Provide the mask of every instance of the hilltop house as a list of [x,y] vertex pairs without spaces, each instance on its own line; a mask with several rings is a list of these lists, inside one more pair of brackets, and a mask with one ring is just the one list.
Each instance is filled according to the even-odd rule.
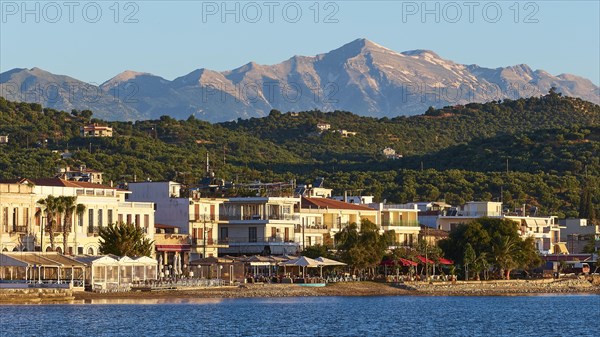
[[80,133],[81,137],[112,137],[113,135],[113,131],[112,127],[104,126],[102,126],[96,123],[95,123],[80,127]]
[[394,149],[390,147],[387,147],[382,150],[382,154],[388,159],[397,159],[402,158],[402,155],[396,153],[395,149]]
[[9,136],[7,135],[0,135],[0,145],[7,144],[8,144],[9,138]]
[[316,127],[321,132],[325,131],[330,130],[331,126],[329,123],[325,123],[321,122],[322,123],[318,123]]
[[103,172],[87,168],[85,165],[81,165],[76,169],[72,168],[68,166],[64,168],[59,168],[58,174],[55,178],[60,178],[64,180],[73,181],[90,182],[88,183],[103,184]]

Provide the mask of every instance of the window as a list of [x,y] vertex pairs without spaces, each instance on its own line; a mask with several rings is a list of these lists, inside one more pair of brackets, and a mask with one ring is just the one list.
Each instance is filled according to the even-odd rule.
[[114,210],[110,209],[108,210],[107,211],[107,220],[108,224],[113,224],[113,211]]
[[291,241],[290,240],[289,234],[290,234],[289,228],[286,227],[284,230],[284,240],[287,242]]
[[102,227],[103,225],[103,211],[104,210],[100,209],[98,211],[98,227]]
[[39,214],[39,216],[36,216],[35,219],[35,225],[39,227],[41,224],[41,220],[43,216],[42,212],[41,214],[41,209],[40,207],[36,207],[36,214]]
[[221,227],[220,230],[220,239],[224,241],[225,242],[229,241],[228,240],[229,235],[228,234],[228,227]]
[[84,217],[83,213],[77,215],[78,221],[78,225],[81,227],[83,227]]
[[2,213],[2,231],[4,232],[8,232],[8,207],[4,207]]
[[18,210],[17,208],[13,208],[12,219],[12,231],[15,232],[17,231],[18,223]]
[[147,214],[145,214],[144,217],[144,226],[147,230],[149,228],[150,222],[150,216]]
[[130,214],[129,213],[126,217],[127,221],[125,222],[128,224],[132,224],[132,215]]
[[248,238],[249,238],[249,242],[257,242],[257,227],[249,227]]
[[122,214],[118,214],[118,221],[119,223],[123,223],[123,216]]
[[82,247],[78,247],[77,252],[78,255],[83,255],[84,251],[84,248]]
[[138,214],[136,214],[135,217],[135,223],[136,227],[140,227],[141,223],[140,219],[140,215]]
[[277,229],[274,227],[272,227],[271,230],[271,237],[274,238],[277,236]]
[[29,225],[29,208],[24,208],[23,211],[23,223],[22,223],[25,228],[27,228]]
[[91,208],[88,212],[88,232],[92,233],[94,230],[93,231],[94,223],[94,210],[92,209]]

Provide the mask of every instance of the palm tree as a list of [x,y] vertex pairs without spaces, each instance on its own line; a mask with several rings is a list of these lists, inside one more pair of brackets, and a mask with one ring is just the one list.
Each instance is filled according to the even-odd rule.
[[[54,251],[55,247],[54,240],[54,233],[57,224],[56,219],[57,212],[59,201],[55,196],[49,195],[47,198],[38,200],[37,203],[42,207],[36,212],[35,216],[38,217],[45,216],[47,221],[45,226],[44,231],[49,234],[50,242],[51,246],[51,250]],[[43,251],[43,248],[40,243],[40,250]],[[43,241],[43,238],[40,239]]]
[[67,244],[67,239],[71,229],[72,223],[72,217],[75,212],[79,217],[84,213],[85,209],[85,205],[81,204],[76,204],[77,197],[73,196],[61,196],[59,198],[64,209],[63,233],[63,254],[67,254],[68,249]]
[[145,236],[143,229],[132,224],[120,222],[116,224],[110,224],[106,227],[101,227],[99,232],[100,240],[100,250],[101,254],[113,254],[119,256],[149,256],[152,254],[153,242]]
[[494,240],[492,247],[492,252],[501,276],[503,278],[510,279],[510,271],[514,268],[518,266],[518,262],[516,261],[519,250],[518,239],[511,236],[503,236],[497,235]]

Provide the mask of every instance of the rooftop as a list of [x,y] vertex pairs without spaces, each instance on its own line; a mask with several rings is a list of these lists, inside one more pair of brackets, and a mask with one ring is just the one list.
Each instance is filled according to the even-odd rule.
[[310,198],[302,197],[302,205],[301,203],[303,209],[314,208],[344,209],[347,210],[353,210],[376,211],[373,209],[365,206],[354,204],[344,202],[331,199],[323,198]]

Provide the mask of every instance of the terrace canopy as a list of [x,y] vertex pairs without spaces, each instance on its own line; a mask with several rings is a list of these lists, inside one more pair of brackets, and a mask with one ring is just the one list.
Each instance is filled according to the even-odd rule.
[[71,283],[75,285],[83,286],[85,264],[55,252],[44,253],[36,252],[4,252],[1,266],[4,267],[8,264],[13,264],[10,276],[11,280],[22,280],[26,282],[39,283],[55,283],[60,284]]
[[323,262],[312,259],[304,256],[300,256],[300,257],[280,263],[280,265],[283,265],[285,270],[285,267],[290,266],[296,266],[301,267],[303,271],[303,275],[306,275],[306,268],[314,268],[319,267],[325,265]]

